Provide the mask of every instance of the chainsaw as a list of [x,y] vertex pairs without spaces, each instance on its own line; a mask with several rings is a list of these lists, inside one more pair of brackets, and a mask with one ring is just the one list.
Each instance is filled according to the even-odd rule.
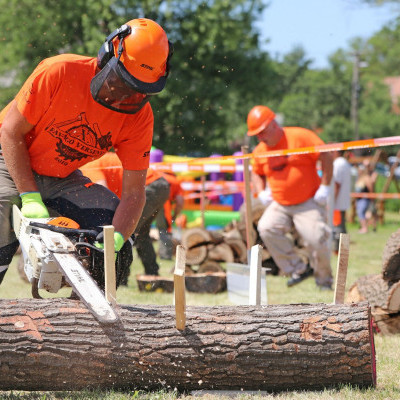
[[98,321],[105,323],[117,322],[118,315],[88,271],[90,251],[101,251],[92,245],[98,233],[94,230],[79,229],[79,225],[72,220],[64,217],[32,219],[24,217],[18,207],[13,205],[13,227],[21,248],[24,259],[24,270],[28,280],[32,285],[32,297],[40,298],[39,289],[43,289],[50,293],[56,293],[67,283],[72,287],[73,293],[79,297]]

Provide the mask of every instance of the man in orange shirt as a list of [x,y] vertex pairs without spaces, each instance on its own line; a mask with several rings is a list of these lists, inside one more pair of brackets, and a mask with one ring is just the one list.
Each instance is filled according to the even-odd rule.
[[[332,273],[330,263],[330,229],[327,223],[327,203],[332,175],[333,158],[329,152],[285,156],[261,157],[268,151],[300,148],[320,145],[324,142],[312,131],[297,127],[281,127],[275,119],[275,113],[266,106],[258,105],[247,114],[248,136],[257,136],[259,143],[253,151],[254,161],[252,172],[253,186],[259,198],[267,207],[258,224],[258,230],[263,241],[274,260],[283,273],[289,276],[288,286],[292,286],[314,274],[317,285],[322,289],[331,289],[332,281]],[[287,235],[294,226],[309,251],[311,265],[306,265],[295,251],[294,245]],[[321,163],[322,179],[318,175],[316,165],[319,159]]]
[[[151,168],[147,170],[145,186],[146,200],[143,210],[135,230],[135,239],[133,245],[136,247],[138,255],[143,265],[147,275],[158,275],[159,266],[156,260],[156,255],[150,235],[151,224],[163,209],[164,204],[168,201],[168,197],[170,192],[170,185],[163,174]],[[109,189],[119,197],[121,196],[123,180],[123,170],[121,162],[116,154],[112,152],[108,152],[104,156],[81,167],[81,172],[95,183],[103,185]],[[127,285],[130,272],[128,265],[121,279],[121,285]]]
[[[97,229],[101,232],[102,226],[112,224],[115,228],[114,240],[118,266],[124,249],[130,249],[129,238],[135,230],[145,203],[145,182],[153,133],[153,113],[148,99],[164,89],[169,71],[169,60],[172,54],[172,47],[162,27],[152,20],[142,18],[129,21],[109,35],[99,50],[97,58],[68,54],[63,54],[43,60],[26,81],[14,99],[0,114],[0,137],[1,143],[0,166],[0,276],[1,283],[19,243],[10,225],[12,204],[20,205],[22,214],[29,218],[43,218],[49,216],[48,208],[74,220],[84,229]],[[77,170],[81,166],[100,157],[113,147],[123,165],[123,179],[121,199],[101,185],[87,185],[90,181]],[[126,268],[126,263],[122,259],[120,268]],[[101,246],[101,234],[96,245]]]

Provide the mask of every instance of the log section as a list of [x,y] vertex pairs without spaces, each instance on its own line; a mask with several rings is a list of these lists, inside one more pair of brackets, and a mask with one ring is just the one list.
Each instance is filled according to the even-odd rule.
[[119,306],[120,321],[112,325],[100,325],[79,301],[63,299],[18,299],[14,300],[0,300],[0,390],[81,390],[85,388],[115,389],[119,388],[181,390],[271,390],[317,389],[345,384],[361,386],[374,386],[376,381],[374,346],[368,302],[349,305],[305,304],[267,306],[240,306],[186,307],[186,330],[178,331],[175,327],[175,311],[173,306]]
[[391,235],[386,243],[383,254],[382,267],[382,274],[384,279],[390,282],[397,282],[400,278],[400,229],[391,234]]

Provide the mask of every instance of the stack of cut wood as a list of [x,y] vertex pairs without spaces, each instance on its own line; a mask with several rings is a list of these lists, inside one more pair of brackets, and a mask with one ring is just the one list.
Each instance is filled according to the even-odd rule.
[[[181,244],[186,248],[186,262],[187,266],[186,271],[186,276],[215,273],[224,273],[224,263],[236,263],[247,264],[246,223],[245,209],[243,205],[239,210],[240,216],[239,221],[233,221],[225,227],[223,231],[209,231],[199,227],[187,229],[183,232]],[[252,220],[251,229],[252,245],[257,244],[262,245],[262,267],[266,268],[268,273],[275,275],[279,275],[279,270],[277,266],[262,241],[257,230],[257,224],[266,208],[255,198],[252,205]],[[295,232],[290,235],[295,244],[296,249],[305,262],[308,262],[305,250],[301,244]]]
[[372,314],[377,332],[384,334],[394,334],[400,332],[400,229],[390,236],[385,246],[383,256],[382,273],[364,276],[359,278],[350,288],[347,298],[347,302],[358,302],[366,300],[370,303]]

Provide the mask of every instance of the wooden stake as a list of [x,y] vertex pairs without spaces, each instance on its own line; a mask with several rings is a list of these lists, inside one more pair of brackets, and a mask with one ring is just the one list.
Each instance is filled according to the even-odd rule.
[[174,274],[174,298],[175,304],[176,326],[177,330],[184,330],[186,322],[186,311],[185,288],[185,260],[186,256],[185,249],[182,245],[178,245],[176,249],[176,258]]
[[[250,174],[249,169],[250,161],[248,157],[243,160],[243,168],[245,189],[244,204],[245,202],[246,235],[246,239],[248,258],[248,263],[250,266],[250,251],[253,244],[252,235],[251,236],[252,228],[252,220],[253,222],[252,215],[251,199],[250,180]],[[242,146],[241,150],[243,154],[248,154],[248,146]]]
[[261,305],[261,277],[262,255],[262,246],[256,244],[251,249],[250,266],[249,289],[249,305]]
[[347,273],[349,254],[349,242],[350,244],[349,234],[342,234],[341,232],[339,242],[339,248],[337,265],[336,280],[334,298],[334,304],[344,304]]
[[105,281],[105,295],[106,299],[112,306],[116,306],[116,282],[115,261],[114,238],[114,227],[111,225],[103,227],[104,243],[104,259]]
[[200,200],[201,218],[201,227],[204,228],[205,228],[205,212],[206,204],[205,189],[205,185],[206,177],[207,176],[203,175],[201,177],[201,196]]

